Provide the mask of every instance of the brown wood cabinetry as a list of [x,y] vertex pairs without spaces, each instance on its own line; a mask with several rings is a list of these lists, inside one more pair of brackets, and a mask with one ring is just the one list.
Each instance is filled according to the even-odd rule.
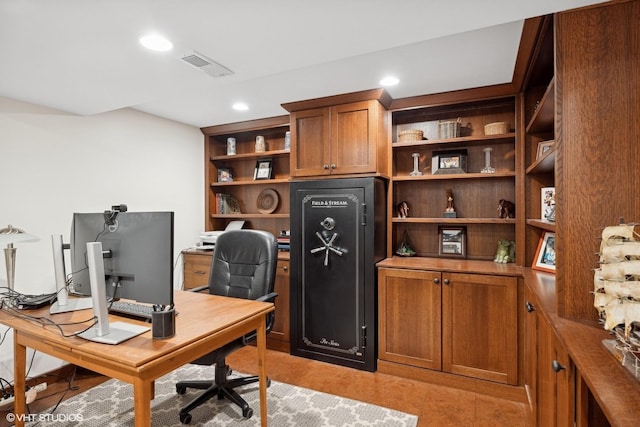
[[512,277],[380,267],[379,272],[379,359],[512,385],[518,384],[518,336],[517,279]]
[[292,177],[306,177],[332,175],[377,174],[388,175],[388,112],[384,102],[389,99],[387,93],[381,90],[375,90],[348,95],[284,104],[284,108],[291,112],[291,132],[292,140],[290,172]]
[[[515,132],[516,122],[516,102],[514,97],[486,100],[462,101],[445,105],[423,105],[404,110],[393,111],[393,134],[398,135],[407,130],[422,130],[426,139],[414,141],[399,141],[397,137],[392,145],[393,167],[391,191],[392,207],[389,211],[388,242],[388,255],[393,256],[399,245],[407,239],[418,256],[439,256],[438,227],[444,225],[466,227],[466,258],[490,260],[494,258],[498,240],[516,241],[516,217],[500,218],[498,210],[499,200],[504,199],[521,206],[521,194],[518,190],[516,177],[521,173],[518,158],[520,152]],[[432,156],[442,153],[465,153],[467,158],[466,172],[438,173],[432,168]],[[443,138],[439,130],[440,122],[460,121],[459,136]],[[484,126],[495,122],[506,122],[509,126],[506,133],[485,135]],[[444,218],[447,201],[447,189],[452,189],[456,218]],[[495,173],[481,173],[485,166],[485,149],[490,149],[490,166],[495,169]],[[402,201],[409,205],[409,213],[405,218],[399,215],[397,207]],[[414,153],[418,156],[418,175],[414,174]]]
[[[237,220],[245,221],[245,228],[260,229],[268,231],[278,236],[282,230],[289,230],[289,151],[285,149],[285,134],[289,129],[289,116],[281,116],[273,118],[208,127],[201,129],[205,136],[205,180],[207,187],[205,194],[205,230],[224,230],[230,221]],[[238,201],[240,212],[233,213],[221,212],[217,204],[216,194],[228,194]],[[258,200],[261,192],[268,189],[275,190],[278,200],[275,209],[270,213],[263,213],[265,206],[258,206]],[[259,160],[270,160],[272,165],[272,174],[270,179],[254,179],[254,171]],[[266,143],[266,152],[255,152],[256,136],[263,136]],[[231,170],[232,181],[219,181],[218,174],[221,169]],[[227,155],[227,138],[235,138],[236,155]]]
[[567,351],[562,345],[550,323],[539,309],[539,304],[535,295],[527,288],[525,292],[525,383],[530,402],[533,425],[544,426],[565,426],[574,424],[575,374],[575,369]]
[[[289,305],[290,286],[289,281],[289,252],[279,252],[274,290],[278,295],[275,301],[275,322],[271,331],[267,336],[267,343],[268,347],[276,350],[287,352],[289,351],[290,324]],[[184,263],[183,268],[184,274],[184,289],[188,290],[196,287],[208,285],[213,251],[191,250],[186,250],[182,252]]]
[[183,289],[187,290],[202,286],[208,285],[212,259],[212,251],[194,250],[186,250],[182,252],[183,258]]

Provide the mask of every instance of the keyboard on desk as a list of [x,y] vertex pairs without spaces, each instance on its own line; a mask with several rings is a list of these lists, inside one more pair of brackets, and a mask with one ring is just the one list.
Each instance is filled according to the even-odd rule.
[[152,316],[153,308],[151,305],[147,305],[136,303],[117,300],[119,301],[113,301],[109,309],[109,312],[115,314],[120,314],[134,317],[147,320],[151,320]]

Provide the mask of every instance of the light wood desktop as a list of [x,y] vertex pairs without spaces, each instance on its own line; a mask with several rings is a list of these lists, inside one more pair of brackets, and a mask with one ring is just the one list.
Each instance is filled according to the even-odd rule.
[[[150,331],[117,345],[99,344],[76,337],[63,338],[57,328],[14,316],[4,311],[0,311],[0,322],[14,329],[15,400],[14,404],[15,426],[24,427],[25,398],[26,349],[31,348],[110,377],[133,384],[134,394],[135,427],[151,426],[151,401],[154,396],[154,380],[234,339],[257,329],[258,365],[261,425],[267,426],[266,383],[266,314],[274,310],[273,304],[248,300],[182,291],[175,291],[175,307],[179,314],[176,318],[176,334],[169,339],[153,339]],[[92,311],[86,310],[50,315],[47,308],[20,312],[27,315],[48,318],[59,324],[91,319]],[[66,335],[82,329],[80,325],[64,326]],[[121,321],[144,324],[138,321],[110,315],[110,321]]]

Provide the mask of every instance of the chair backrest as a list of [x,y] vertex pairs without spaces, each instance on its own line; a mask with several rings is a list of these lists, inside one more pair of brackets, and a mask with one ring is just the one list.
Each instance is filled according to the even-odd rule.
[[243,229],[227,231],[217,237],[212,261],[209,282],[209,290],[211,294],[248,299],[256,299],[274,291],[274,287],[277,263],[278,246],[275,237],[269,232],[257,230]]

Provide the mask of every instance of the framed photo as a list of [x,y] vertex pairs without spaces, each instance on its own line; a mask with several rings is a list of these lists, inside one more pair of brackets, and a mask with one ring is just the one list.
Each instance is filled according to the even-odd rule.
[[538,246],[533,263],[532,269],[555,273],[556,269],[555,233],[551,232],[545,231],[541,237]]
[[555,222],[555,187],[542,187],[541,190],[541,219],[547,221],[551,222]]
[[459,257],[463,258],[466,257],[466,227],[450,226],[439,226],[438,230],[439,232],[439,256],[455,257]]
[[231,182],[233,181],[232,172],[230,168],[224,168],[220,167],[222,168],[218,168],[218,182]]
[[548,152],[552,149],[555,141],[554,140],[550,140],[548,141],[543,141],[538,143],[536,158],[536,159],[540,159],[541,158]]
[[434,152],[432,155],[432,174],[442,174],[465,173],[467,172],[467,150],[460,150],[458,151],[446,151]]
[[254,180],[262,180],[271,179],[272,175],[272,159],[260,159],[262,160],[257,160],[255,169],[254,174]]

